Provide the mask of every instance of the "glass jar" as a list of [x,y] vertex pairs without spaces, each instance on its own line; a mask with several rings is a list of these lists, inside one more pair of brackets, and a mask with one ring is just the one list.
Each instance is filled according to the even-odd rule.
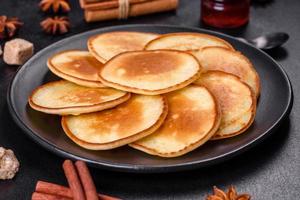
[[247,23],[249,19],[250,5],[250,0],[202,0],[201,3],[201,18],[204,23],[211,26],[221,28],[233,28],[241,26]]

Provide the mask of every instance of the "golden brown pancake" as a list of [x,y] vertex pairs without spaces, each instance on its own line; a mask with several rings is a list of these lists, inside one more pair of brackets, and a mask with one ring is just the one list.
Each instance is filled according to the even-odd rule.
[[111,149],[128,144],[149,135],[156,130],[163,123],[168,111],[167,104],[162,96],[131,95],[133,96],[126,102],[112,109],[102,111],[94,113],[80,115],[78,116],[66,116],[62,118],[62,125],[64,130],[68,137],[76,143],[84,148],[94,150],[104,150]]
[[231,137],[238,135],[246,131],[250,126],[254,120],[256,109],[256,99],[254,93],[248,85],[243,82],[236,76],[225,72],[217,71],[209,71],[202,74],[201,77],[194,83],[204,86],[210,90],[210,91],[216,98],[221,107],[221,111],[222,115],[220,128],[213,137],[212,139],[219,139]]
[[150,154],[165,157],[174,157],[183,155],[199,147],[212,137],[218,129],[220,123],[221,115],[218,105],[212,94],[204,87],[193,85],[167,94],[165,95],[168,101],[169,108],[169,112],[165,121],[161,127],[152,134],[129,145],[132,147]]
[[237,51],[233,51],[225,48],[219,47],[206,47],[200,50],[192,51],[190,52],[196,56],[204,70],[215,70],[222,71],[233,74],[237,76],[251,87],[258,98],[260,89],[260,82],[259,77],[251,62],[241,53]]
[[182,88],[196,80],[199,76],[201,72],[201,68],[195,57],[188,53],[180,51],[170,50],[156,50],[154,51],[139,51],[122,53],[112,59],[105,64],[99,75],[101,81],[104,85],[122,90],[140,94],[152,95],[161,94]]
[[50,82],[35,89],[29,98],[29,105],[34,109],[43,112],[51,114],[55,114],[64,115],[70,114],[77,115],[83,113],[87,113],[94,112],[114,107],[115,106],[126,101],[131,97],[129,93],[111,88],[89,88],[77,85],[73,83],[66,81],[62,80],[60,81]]
[[49,69],[55,74],[60,77],[69,81],[83,86],[90,87],[105,87],[101,83],[98,78],[98,74],[103,65],[87,51],[75,50],[69,50],[67,51],[60,52],[49,58],[47,64]]
[[201,49],[208,46],[219,46],[230,49],[234,49],[231,44],[220,38],[210,35],[201,33],[183,32],[181,33],[171,33],[162,35],[159,37],[151,41],[145,46],[145,50],[169,49],[185,51],[190,50],[196,50]]
[[104,63],[109,60],[113,57],[121,53],[131,51],[135,51],[142,50],[147,43],[152,40],[158,36],[158,34],[151,33],[135,32],[108,32],[110,33],[105,33],[101,34],[91,37],[88,41],[88,48],[91,53],[100,61]]

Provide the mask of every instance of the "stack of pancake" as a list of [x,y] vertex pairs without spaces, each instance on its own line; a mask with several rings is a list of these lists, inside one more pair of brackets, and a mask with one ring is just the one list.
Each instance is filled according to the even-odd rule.
[[97,35],[90,38],[87,43],[88,51],[76,50],[70,50],[58,53],[49,58],[47,65],[52,72],[64,80],[47,83],[37,88],[29,98],[29,104],[33,109],[50,114],[62,115],[61,125],[64,131],[69,138],[81,147],[92,150],[107,150],[126,145],[150,154],[165,157],[174,157],[183,155],[197,148],[210,140],[219,140],[236,136],[246,131],[254,121],[257,101],[260,91],[259,77],[251,63],[243,54],[235,50],[228,42],[211,35],[196,33],[173,33],[161,35],[152,33],[132,32],[110,32]]

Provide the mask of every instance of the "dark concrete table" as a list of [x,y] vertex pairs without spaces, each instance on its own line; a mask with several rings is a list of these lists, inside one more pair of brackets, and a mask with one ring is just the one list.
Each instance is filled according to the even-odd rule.
[[[262,34],[275,31],[287,31],[291,37],[285,47],[268,53],[284,67],[290,77],[293,86],[295,99],[293,109],[289,117],[275,134],[253,149],[231,160],[212,167],[185,172],[169,174],[143,175],[119,173],[94,169],[92,171],[99,192],[115,195],[127,199],[203,199],[210,192],[213,184],[223,188],[231,184],[235,185],[239,190],[252,194],[253,199],[266,200],[300,199],[300,108],[299,104],[300,92],[300,0],[287,0],[283,1],[276,0],[263,4],[252,4],[250,23],[245,27],[235,30],[221,31],[236,36],[241,36],[250,38]],[[61,167],[63,159],[45,150],[27,137],[12,120],[7,108],[6,93],[8,85],[16,71],[16,67],[8,66],[0,60],[0,145],[14,150],[21,163],[21,168],[16,178],[10,181],[0,181],[0,200],[29,199],[37,180],[46,180],[62,184],[66,184]],[[72,11],[69,15],[73,27],[70,33],[63,36],[52,37],[42,33],[38,24],[45,16],[39,11],[36,0],[18,0],[10,1],[0,0],[0,14],[19,17],[26,23],[17,36],[34,42],[37,51],[65,37],[91,29],[120,24],[146,23],[165,24],[170,24],[199,27],[204,27],[199,21],[200,0],[181,0],[177,13],[173,12],[136,18],[121,22],[117,21],[89,24],[85,23],[77,1],[73,0]]]

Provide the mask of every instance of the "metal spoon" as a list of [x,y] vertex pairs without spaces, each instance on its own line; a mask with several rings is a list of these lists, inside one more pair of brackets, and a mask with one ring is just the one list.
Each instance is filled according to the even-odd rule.
[[248,39],[242,38],[238,38],[239,40],[252,45],[256,47],[257,48],[264,50],[272,49],[280,46],[286,42],[289,38],[289,36],[287,33],[281,32],[276,32],[274,33],[266,34],[250,40]]

